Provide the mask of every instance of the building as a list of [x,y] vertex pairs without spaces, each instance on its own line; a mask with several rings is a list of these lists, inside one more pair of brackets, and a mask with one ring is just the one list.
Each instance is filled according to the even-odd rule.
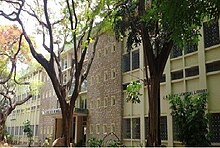
[[[125,101],[126,96],[125,91],[127,85],[132,81],[139,81],[139,79],[144,79],[144,75],[143,71],[144,67],[141,46],[136,48],[128,53],[124,42],[117,42],[111,34],[104,34],[100,39],[97,48],[95,59],[88,77],[88,87],[81,91],[80,95],[77,101],[77,106],[74,111],[74,120],[72,132],[72,138],[74,143],[84,143],[89,139],[94,137],[100,139],[109,135],[110,139],[118,138],[127,146],[143,146],[146,144],[147,130],[148,110],[147,89],[143,86],[140,93],[144,94],[142,95],[140,104],[134,104]],[[212,144],[216,146],[220,146],[220,89],[219,85],[220,81],[220,33],[219,21],[214,23],[209,24],[205,22],[202,27],[200,40],[198,46],[187,46],[184,50],[180,50],[174,47],[167,62],[161,82],[160,86],[161,94],[161,137],[163,145],[172,146],[180,146],[180,142],[176,138],[176,126],[170,114],[169,104],[167,100],[163,99],[166,95],[173,93],[175,94],[188,92],[192,92],[196,93],[206,91],[209,93],[208,100],[208,111],[212,117],[210,128],[213,134],[211,138]],[[59,104],[53,91],[49,81],[45,81],[46,85],[41,94],[41,104],[42,110],[36,113],[39,117],[38,127],[40,139],[44,139],[46,136],[55,139],[61,135],[61,116]],[[63,71],[68,74],[68,68],[71,62],[70,57],[72,52],[68,51],[62,55],[63,59],[62,63]],[[12,115],[9,120],[11,124],[15,125],[14,121],[10,120],[16,115]],[[87,81],[82,85],[87,86]]]
[[[16,144],[23,144],[28,142],[28,140],[24,132],[23,133],[24,125],[24,121],[29,120],[31,125],[31,128],[33,132],[33,139],[36,143],[37,142],[39,137],[39,124],[41,112],[41,107],[40,109],[41,103],[41,97],[40,92],[37,91],[39,90],[35,90],[32,98],[22,105],[16,107],[16,108],[8,117],[6,123],[7,130],[9,134],[13,135],[13,142]],[[42,69],[38,68],[37,68],[24,76],[24,81],[26,82],[35,81],[37,87],[38,83],[40,87],[41,83],[41,75]],[[17,98],[16,98],[18,101],[24,99],[28,94],[29,91],[30,93],[29,86],[19,86],[16,91],[16,94]]]
[[[144,70],[142,47],[138,47],[129,52],[128,53],[123,42],[121,46],[116,46],[118,43],[109,38],[109,42],[105,41],[101,48],[98,48],[96,58],[92,69],[88,78],[88,108],[89,110],[87,126],[90,129],[87,132],[87,139],[92,138],[90,137],[102,138],[110,132],[115,132],[118,137],[120,137],[123,143],[128,146],[142,146],[146,145],[148,112],[147,88],[143,86],[141,92],[143,95],[139,104],[133,104],[129,102],[126,102],[126,95],[124,91],[127,85],[132,81],[139,81],[139,79],[144,79],[143,68]],[[174,146],[180,146],[180,142],[176,139],[176,126],[170,114],[170,112],[168,100],[164,99],[165,96],[172,93],[177,94],[187,92],[199,93],[208,91],[208,112],[212,115],[210,129],[212,133],[211,140],[213,145],[218,146],[220,145],[220,108],[219,103],[220,89],[218,85],[220,82],[220,52],[219,21],[210,24],[206,22],[202,26],[200,40],[197,47],[196,45],[189,46],[182,50],[174,47],[167,62],[161,82],[160,86],[161,94],[161,137],[163,145]],[[115,67],[116,77],[112,80],[111,73]],[[116,48],[116,52],[111,53],[112,48]],[[112,97],[116,105],[112,107]],[[115,125],[115,131],[112,130],[112,124]],[[117,91],[113,88],[117,87]]]

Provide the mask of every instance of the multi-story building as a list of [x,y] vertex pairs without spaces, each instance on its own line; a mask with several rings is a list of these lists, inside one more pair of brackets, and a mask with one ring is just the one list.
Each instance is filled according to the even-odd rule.
[[[136,48],[129,52],[127,50],[124,42],[117,42],[112,34],[106,34],[101,37],[97,47],[95,59],[87,79],[88,83],[87,89],[82,90],[76,103],[77,105],[74,111],[74,121],[72,129],[72,138],[74,143],[85,143],[85,141],[93,137],[101,139],[110,133],[114,133],[116,136],[110,134],[110,139],[118,138],[127,146],[142,146],[146,144],[148,124],[148,102],[147,87],[143,85],[140,93],[142,94],[140,104],[134,104],[126,101],[126,95],[125,90],[127,85],[132,81],[138,81],[144,78],[143,52],[141,46]],[[218,85],[220,82],[220,46],[219,21],[211,24],[204,23],[201,32],[201,36],[198,45],[189,46],[182,50],[174,47],[167,62],[161,82],[160,86],[161,110],[161,137],[163,145],[176,146],[181,145],[176,136],[177,131],[175,123],[170,114],[169,103],[164,97],[172,93],[176,94],[188,92],[193,92],[195,93],[207,91],[209,95],[207,104],[208,110],[212,117],[211,122],[209,126],[212,133],[211,140],[213,145],[220,146],[220,103],[219,99],[220,93],[220,88]],[[42,140],[46,137],[50,137],[54,139],[61,136],[61,117],[60,108],[50,82],[45,80],[45,84],[41,94],[41,106],[42,110],[39,114],[38,128],[40,132],[38,134]],[[71,50],[67,50],[62,56],[62,64],[63,72],[67,73],[71,63]],[[11,119],[12,115],[9,120],[11,125],[15,123]],[[87,81],[82,85],[87,86]],[[43,74],[44,78],[47,75]]]
[[[16,107],[16,108],[7,119],[6,124],[7,130],[9,134],[13,135],[13,141],[16,143],[23,143],[28,141],[27,137],[23,131],[24,127],[24,121],[29,120],[30,122],[31,128],[33,132],[33,139],[35,142],[38,141],[39,136],[39,122],[41,111],[40,107],[41,103],[41,97],[40,92],[37,91],[39,90],[33,90],[34,92],[33,97],[27,101],[27,102],[22,105]],[[40,82],[42,70],[41,68],[37,68],[24,76],[24,81],[27,82],[35,81],[35,87],[36,89],[40,87]],[[21,100],[25,98],[30,92],[29,86],[22,86],[18,86],[16,90],[16,100]]]
[[[141,46],[136,48],[129,52],[128,53],[123,42],[122,45],[116,46],[118,43],[109,37],[109,42],[105,41],[101,48],[97,48],[97,53],[93,67],[88,78],[88,108],[89,110],[87,128],[90,128],[87,132],[87,139],[94,137],[101,138],[111,131],[115,132],[118,137],[120,137],[124,145],[131,146],[138,146],[146,144],[148,124],[148,101],[147,88],[143,85],[141,91],[141,102],[138,104],[133,104],[130,102],[126,102],[126,97],[125,90],[127,85],[132,81],[139,81],[144,79],[143,51],[141,50]],[[177,139],[176,135],[177,131],[175,123],[171,117],[168,100],[164,99],[166,95],[183,93],[188,92],[199,93],[204,92],[208,92],[208,111],[212,117],[211,119],[210,130],[212,134],[211,139],[213,145],[220,145],[220,108],[219,104],[220,88],[218,85],[220,82],[220,49],[219,26],[219,20],[218,22],[210,23],[205,22],[202,27],[200,40],[197,47],[196,45],[189,46],[182,50],[174,47],[167,62],[161,82],[160,86],[161,110],[161,137],[163,145],[173,146],[177,146],[181,143]],[[111,79],[111,71],[115,68],[115,79]],[[115,98],[115,106],[112,106],[112,98]],[[111,129],[111,125],[115,125],[115,131]],[[115,48],[117,52],[112,52],[110,50]]]

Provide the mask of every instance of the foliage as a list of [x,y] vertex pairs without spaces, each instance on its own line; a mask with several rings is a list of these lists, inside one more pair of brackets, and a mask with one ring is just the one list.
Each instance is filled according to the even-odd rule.
[[18,42],[20,42],[20,36],[22,33],[22,32],[17,26],[13,25],[4,25],[0,26],[0,53],[4,53],[10,56],[11,56],[15,55],[19,48],[19,44],[20,44],[21,48],[20,46],[21,49],[18,54],[16,58],[17,59],[23,62],[31,61],[30,60],[30,55],[28,51],[28,46],[27,42],[21,41],[21,43]]
[[102,145],[103,140],[94,138],[89,138],[91,139],[88,139],[87,143],[89,147],[101,147]]
[[[220,10],[218,6],[219,2],[211,0],[203,0],[205,1],[198,0],[194,1],[180,0],[169,0],[157,1],[153,0],[151,1],[145,0],[146,7],[139,6],[139,1],[135,0],[123,0],[120,5],[116,10],[114,17],[114,30],[116,34],[117,38],[128,36],[127,43],[128,50],[138,45],[142,42],[141,33],[141,25],[144,24],[149,34],[150,38],[152,44],[156,45],[154,55],[157,56],[157,53],[161,51],[164,43],[170,40],[174,41],[178,44],[182,46],[189,43],[189,42],[196,43],[198,42],[198,38],[200,34],[199,30],[202,26],[203,19],[209,19],[214,17],[218,17]],[[139,11],[143,11],[142,15]]]
[[127,102],[131,101],[133,103],[140,103],[140,99],[139,97],[143,95],[139,93],[139,92],[141,88],[141,84],[139,82],[133,81],[128,85],[127,86],[126,91],[127,95],[126,100]]
[[207,108],[206,109],[207,99],[207,94],[190,95],[188,94],[184,96],[176,95],[171,95],[168,97],[171,107],[170,107],[172,111],[171,114],[172,115],[174,120],[178,126],[179,132],[177,135],[180,141],[187,146],[210,146],[211,143],[210,143],[208,127],[208,117],[206,112]]
[[29,144],[28,145],[30,146],[33,140],[33,132],[31,128],[30,122],[31,121],[27,120],[23,122],[24,127],[23,131],[25,132],[23,133],[26,133],[29,140]]

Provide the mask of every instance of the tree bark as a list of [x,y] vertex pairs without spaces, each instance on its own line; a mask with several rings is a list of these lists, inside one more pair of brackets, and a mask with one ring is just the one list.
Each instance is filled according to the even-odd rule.
[[70,107],[69,105],[63,110],[62,111],[62,118],[63,116],[62,121],[62,135],[64,139],[64,146],[69,147],[70,145],[70,141],[71,143],[70,138],[71,136],[70,135],[71,131],[70,130],[72,129],[73,115],[73,107]]
[[4,136],[5,124],[5,120],[4,119],[0,119],[1,120],[0,125],[0,142],[3,141],[4,141]]
[[160,113],[159,106],[160,108],[159,102],[160,102],[158,98],[159,98],[158,93],[159,95],[160,78],[160,77],[158,74],[151,77],[151,85],[150,90],[151,90],[150,94],[149,103],[149,123],[148,140],[148,146],[159,146],[161,142],[160,141],[160,135],[159,131],[160,126],[159,123]]

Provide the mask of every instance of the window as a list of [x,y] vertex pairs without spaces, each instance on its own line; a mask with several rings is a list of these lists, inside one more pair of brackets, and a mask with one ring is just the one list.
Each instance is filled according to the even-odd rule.
[[112,96],[111,99],[111,106],[113,106],[117,103],[116,102],[115,96]]
[[108,77],[108,71],[104,71],[104,81],[107,81]]
[[173,118],[173,139],[176,141],[180,141],[178,137],[178,135],[180,131],[180,129],[178,125],[175,120],[175,118]]
[[220,143],[220,113],[212,113],[211,115],[210,126],[211,138],[211,142]]
[[106,97],[104,97],[104,107],[107,107],[108,102],[108,98]]
[[[167,116],[161,116],[160,119],[160,132],[161,140],[167,140],[168,139],[167,130]],[[147,139],[148,135],[149,126],[148,128],[149,125],[149,122],[148,117],[145,117],[145,139]]]
[[115,131],[115,123],[112,123],[111,126],[111,133],[115,133],[116,129]]
[[198,48],[196,44],[190,44],[186,45],[184,53],[186,54],[194,52],[198,50]]
[[171,51],[170,56],[171,58],[175,58],[181,56],[182,56],[182,49],[181,49],[176,45],[174,45]]
[[186,77],[194,76],[199,75],[199,68],[200,67],[196,66],[191,68],[185,69],[185,73]]
[[139,59],[139,50],[135,50],[137,51],[133,51],[132,54],[132,70],[140,68],[139,67],[139,62],[140,64]]
[[35,136],[39,135],[38,134],[38,125],[35,125]]
[[93,124],[90,124],[90,134],[93,134],[94,128]]
[[98,52],[98,57],[99,59],[102,55],[102,53],[101,48]]
[[132,118],[132,139],[140,139],[140,118]]
[[219,34],[219,26],[218,21],[211,20],[213,21],[206,22],[205,21],[203,25],[204,39],[204,44],[205,48],[212,47],[210,46],[216,45],[220,43]]
[[103,134],[107,134],[108,133],[108,129],[107,124],[103,124]]
[[160,132],[161,140],[167,140],[168,139],[167,130],[167,116],[161,116],[160,119]]
[[160,80],[161,84],[162,83],[166,81],[166,76],[167,75],[163,74]]
[[[139,56],[139,50],[134,50],[136,51],[133,51],[123,55],[122,60],[122,71],[125,72],[129,72],[127,71],[138,69],[140,65],[139,66],[140,61]],[[132,64],[131,62],[132,60]]]
[[147,139],[148,135],[149,125],[149,121],[148,117],[145,117],[145,139]]
[[19,127],[17,125],[15,128],[15,135],[19,135],[18,134]]
[[116,51],[116,46],[114,45],[113,44],[112,49],[111,51],[114,52]]
[[216,62],[208,63],[206,65],[206,72],[211,72],[220,70],[220,61],[214,61]]
[[124,55],[123,54],[122,61],[122,70],[123,72],[127,72],[130,71],[130,54],[128,53]]
[[178,71],[172,72],[171,73],[171,80],[175,80],[183,78],[183,70]]
[[116,69],[115,68],[111,70],[111,77],[113,80],[116,76]]
[[62,61],[62,70],[66,69],[67,67],[67,59],[65,58],[63,59],[62,59],[61,63]]
[[100,124],[97,124],[96,127],[96,133],[99,134],[100,134]]
[[97,101],[97,108],[100,108],[101,106],[101,102],[100,97]]
[[106,48],[104,50],[104,54],[105,56],[108,55],[108,50],[110,49]]
[[131,119],[123,119],[123,138],[127,139],[131,139]]
[[101,78],[100,74],[97,74],[96,80],[98,84],[99,83],[101,82]]

